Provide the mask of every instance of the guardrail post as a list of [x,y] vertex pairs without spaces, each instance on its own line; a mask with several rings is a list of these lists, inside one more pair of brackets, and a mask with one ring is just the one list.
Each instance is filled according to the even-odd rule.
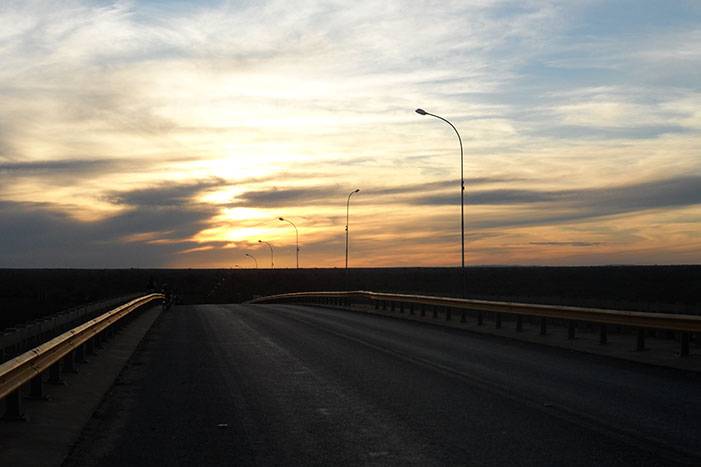
[[387,302],[386,300],[382,300],[382,310],[385,311],[387,310]]
[[463,323],[467,322],[466,321],[466,312],[463,310],[461,313],[461,318],[460,322]]
[[523,330],[522,317],[521,315],[517,315],[516,318],[516,330],[517,332],[521,332]]
[[608,341],[607,336],[607,326],[603,323],[600,328],[600,336],[599,343],[603,345],[603,344],[607,344]]
[[402,315],[404,312],[404,304],[405,303],[401,302],[399,304],[399,311]]
[[425,317],[426,315],[426,305],[422,303],[420,307],[420,313],[421,317]]
[[83,345],[78,346],[75,351],[75,356],[76,362],[82,364],[87,363],[87,360],[85,355],[86,353],[85,344],[81,344]]
[[11,421],[25,421],[26,419],[24,415],[22,400],[21,389],[17,389],[5,398],[5,411],[3,417],[4,420]]
[[483,315],[482,311],[478,311],[477,314],[477,322],[478,326],[482,326],[483,324]]
[[447,307],[446,305],[445,310],[446,321],[450,321],[452,315],[450,307]]
[[394,301],[390,301],[390,311],[393,312],[395,311],[395,307],[396,305]]
[[96,349],[104,349],[103,345],[104,339],[101,333],[97,333],[93,338],[94,344]]
[[96,355],[95,343],[94,343],[93,339],[89,339],[85,344],[86,348],[86,354],[89,355]]
[[49,378],[48,383],[54,385],[66,385],[62,378],[61,365],[60,360],[52,365],[49,370]]
[[636,347],[636,351],[641,351],[645,350],[645,331],[643,328],[639,328],[637,331]]
[[502,318],[501,313],[497,313],[499,312],[495,313],[495,328],[500,330],[502,322]]
[[540,335],[546,335],[547,333],[547,320],[545,317],[541,317],[540,322]]
[[70,351],[63,359],[63,369],[65,372],[74,373],[78,373],[77,368],[75,364],[75,358],[74,351]]
[[433,319],[438,318],[438,307],[437,305],[433,305]]
[[680,336],[681,347],[680,352],[680,357],[687,357],[689,356],[690,348],[689,349],[690,334],[686,332],[682,332]]
[[377,310],[380,308],[380,302],[376,300],[374,302],[374,309]]
[[568,340],[574,340],[575,338],[575,322],[571,320],[569,320],[568,323]]
[[31,380],[30,385],[30,392],[27,398],[34,400],[48,400],[48,397],[44,394],[43,381],[43,375],[39,374]]
[[414,305],[413,303],[409,303],[409,314],[414,315]]

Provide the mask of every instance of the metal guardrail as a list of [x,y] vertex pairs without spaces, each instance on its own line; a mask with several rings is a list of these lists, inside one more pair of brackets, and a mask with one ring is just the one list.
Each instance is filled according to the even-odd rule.
[[13,358],[36,346],[61,334],[122,304],[147,294],[147,292],[140,292],[88,303],[62,310],[56,313],[18,324],[0,331],[0,363]]
[[540,334],[546,334],[548,319],[562,320],[568,322],[568,339],[574,339],[576,322],[600,324],[600,343],[607,343],[607,326],[619,326],[637,329],[637,350],[644,350],[645,330],[656,330],[675,331],[680,333],[680,356],[684,357],[689,355],[689,344],[691,333],[701,333],[701,316],[664,313],[625,311],[566,306],[530,304],[440,297],[432,296],[383,293],[364,291],[337,291],[335,292],[306,292],[292,293],[256,298],[248,303],[295,302],[306,302],[347,306],[351,305],[353,300],[360,300],[374,304],[375,308],[386,310],[389,305],[392,312],[399,303],[400,312],[404,313],[404,305],[409,305],[409,312],[413,314],[415,305],[419,305],[421,316],[425,316],[427,311],[431,311],[436,319],[440,311],[446,320],[451,321],[453,310],[463,311],[460,317],[461,322],[466,322],[466,313],[475,312],[479,325],[483,323],[483,312],[494,313],[497,327],[501,327],[501,318],[505,315],[516,317],[516,331],[522,331],[522,320],[523,316],[540,318]]
[[60,382],[61,362],[65,370],[72,371],[76,359],[83,360],[86,353],[94,352],[95,345],[99,345],[105,334],[114,330],[113,325],[119,322],[144,305],[165,299],[164,294],[154,293],[130,301],[120,306],[55,337],[12,359],[0,364],[0,399],[6,399],[5,418],[22,418],[21,401],[21,390],[24,385],[30,383],[30,398],[43,398],[42,375],[48,370],[50,374],[50,381]]

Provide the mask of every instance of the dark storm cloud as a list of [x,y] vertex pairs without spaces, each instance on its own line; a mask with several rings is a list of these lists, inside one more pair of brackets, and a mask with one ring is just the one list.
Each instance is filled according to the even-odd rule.
[[[274,188],[266,190],[249,191],[241,194],[232,205],[236,206],[257,207],[261,208],[297,205],[301,203],[312,203],[321,201],[326,202],[330,200],[347,196],[352,188],[342,191],[339,185],[317,185],[317,186],[293,188]],[[414,195],[423,192],[432,192],[444,190],[449,187],[459,186],[459,179],[434,182],[370,188],[361,188],[361,195],[366,196],[372,196],[371,200],[372,204],[383,204],[397,202],[392,196]],[[493,184],[513,182],[522,179],[496,177],[492,178],[484,177],[482,178],[473,178],[465,180],[466,185]],[[447,200],[444,204],[454,204],[454,196],[449,203]]]
[[233,204],[235,206],[258,207],[260,208],[296,205],[329,199],[339,195],[339,190],[338,186],[316,186],[305,188],[275,188],[267,190],[249,191],[239,195],[237,199]]
[[[476,205],[509,205],[539,203],[548,203],[564,206],[590,207],[604,214],[669,207],[689,206],[701,203],[701,176],[686,176],[676,178],[605,188],[551,191],[502,189],[468,192],[466,196],[466,203]],[[453,205],[459,197],[452,193],[430,196],[412,198],[412,204],[423,205]]]
[[[564,192],[545,192],[528,190],[498,189],[499,190],[470,191],[466,191],[466,204],[479,205],[506,205],[511,204],[534,203],[558,201],[562,199]],[[459,202],[460,197],[459,193],[440,194],[423,197],[417,197],[412,200],[412,204],[435,205],[454,205]]]
[[[191,198],[218,182],[208,181],[186,185],[163,185],[144,190],[118,193],[126,208],[118,214],[101,220],[90,222],[79,221],[67,215],[62,207],[44,203],[0,202],[0,267],[88,267],[98,264],[102,267],[142,267],[163,266],[169,263],[173,256],[182,250],[203,245],[189,240],[191,236],[208,226],[210,220],[218,211],[213,205],[193,203]],[[144,236],[160,241],[153,243],[133,237]]]
[[[207,221],[215,213],[205,208],[157,210],[134,210],[104,220],[93,222],[79,222],[52,207],[39,204],[2,202],[0,206],[0,236],[3,240],[0,244],[0,267],[88,267],[98,264],[104,267],[142,267],[167,265],[171,256],[187,248],[199,245],[186,239],[205,226]],[[152,233],[158,240],[171,239],[169,243],[149,243],[142,241],[126,241],[125,236]]]
[[183,184],[170,184],[164,183],[146,188],[128,191],[119,191],[109,194],[105,198],[114,204],[134,206],[180,206],[188,204],[192,204],[192,199],[198,194],[209,189],[223,186],[225,182],[219,179],[211,179],[207,180]]
[[[511,212],[508,217],[491,218],[487,217],[476,221],[477,225],[485,227],[532,225],[563,222],[656,209],[681,207],[701,204],[701,176],[684,176],[675,178],[602,188],[571,190],[551,190],[510,189],[469,190],[469,185],[506,183],[515,179],[499,178],[483,178],[466,180],[467,189],[465,199],[466,205],[522,206],[523,211]],[[363,189],[359,195],[364,197],[366,204],[405,204],[419,206],[457,206],[460,201],[458,179],[428,183]],[[263,208],[325,203],[344,198],[348,192],[341,192],[337,185],[300,188],[279,188],[268,190],[244,192],[232,205]],[[450,192],[446,192],[445,187],[454,187]]]
[[[511,212],[508,216],[494,217],[486,217],[480,220],[475,220],[472,224],[481,227],[500,227],[556,224],[579,221],[615,215],[628,214],[657,209],[680,208],[701,204],[701,176],[687,176],[608,188],[551,192],[553,200],[547,202],[519,203],[524,208],[520,211]],[[529,195],[519,199],[530,199]]]
[[[425,192],[431,192],[445,190],[457,186],[459,189],[460,183],[460,179],[448,179],[434,182],[402,185],[389,187],[383,187],[366,190],[366,193],[378,195],[396,195],[413,194]],[[481,185],[507,183],[525,180],[520,178],[496,177],[478,177],[476,178],[468,178],[464,180],[466,187],[477,185]]]

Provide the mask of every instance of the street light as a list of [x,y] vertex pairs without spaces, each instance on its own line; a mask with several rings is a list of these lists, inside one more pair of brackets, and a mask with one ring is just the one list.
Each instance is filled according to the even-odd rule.
[[256,269],[258,268],[258,264],[256,258],[250,254],[246,253],[245,256],[247,256],[251,258],[254,262],[255,263],[255,267]]
[[465,188],[464,183],[463,164],[463,144],[459,133],[455,126],[448,120],[440,116],[425,111],[425,110],[418,108],[415,112],[421,115],[428,115],[439,119],[445,122],[452,127],[458,137],[460,148],[460,166],[461,178],[460,182],[461,190],[461,267],[463,287],[462,288],[463,298],[465,298],[466,292],[465,258],[465,244],[464,221],[464,192]]
[[298,270],[299,268],[299,237],[298,230],[295,224],[291,221],[280,216],[278,220],[286,222],[292,225],[294,228],[296,232],[296,266]]
[[274,269],[273,252],[273,248],[271,244],[267,242],[260,240],[258,240],[259,243],[263,243],[267,245],[270,249],[271,257],[271,269]]
[[349,243],[349,206],[351,197],[354,193],[358,193],[361,189],[357,189],[353,191],[348,195],[347,204],[347,221],[345,227],[346,236],[345,241],[345,264],[346,274],[348,271],[348,265]]

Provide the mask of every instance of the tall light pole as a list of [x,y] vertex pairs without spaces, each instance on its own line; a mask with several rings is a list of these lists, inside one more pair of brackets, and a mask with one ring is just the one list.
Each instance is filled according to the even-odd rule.
[[299,237],[298,230],[295,224],[291,221],[280,216],[278,220],[286,222],[290,224],[294,227],[296,234],[296,266],[298,270],[299,268]]
[[345,227],[345,264],[346,274],[348,271],[348,266],[349,244],[349,206],[351,197],[354,193],[358,193],[361,189],[357,189],[349,193],[347,200],[347,219]]
[[439,119],[451,126],[457,135],[460,147],[460,170],[461,176],[460,181],[461,191],[460,189],[461,197],[461,258],[462,288],[463,299],[465,298],[466,292],[465,254],[465,237],[464,214],[464,192],[465,188],[464,181],[463,144],[459,133],[455,126],[448,120],[440,116],[427,112],[419,107],[415,112],[421,115],[428,115]]
[[267,245],[270,249],[271,257],[271,269],[274,269],[274,263],[273,248],[271,244],[265,241],[259,240],[258,241],[259,243],[263,243]]
[[258,264],[256,258],[250,254],[246,253],[245,256],[249,257],[253,260],[255,264],[255,268],[257,269],[258,268]]

